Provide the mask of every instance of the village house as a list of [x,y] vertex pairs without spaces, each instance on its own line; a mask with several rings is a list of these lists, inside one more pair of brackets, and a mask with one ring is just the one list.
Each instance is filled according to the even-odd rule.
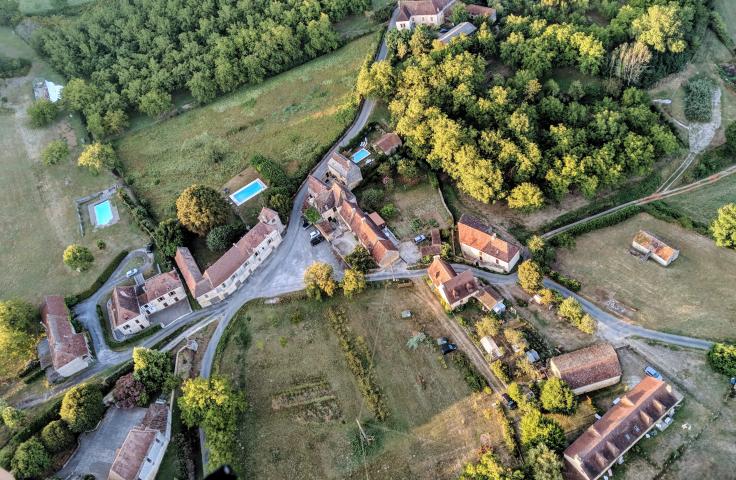
[[392,155],[402,144],[402,140],[396,133],[390,132],[383,135],[373,144],[375,149],[385,155]]
[[149,407],[141,423],[129,431],[122,446],[118,450],[108,475],[108,480],[154,480],[164,456],[170,439],[170,408],[164,403],[156,402]]
[[564,458],[567,478],[581,478],[587,480],[596,480],[602,476],[633,446],[656,425],[664,423],[668,424],[676,406],[682,401],[682,395],[677,392],[667,383],[647,376],[631,390],[623,395],[621,399],[569,446],[564,452]]
[[483,309],[488,312],[493,312],[498,315],[504,314],[506,310],[506,307],[503,301],[503,297],[490,286],[486,286],[479,291],[476,295],[476,297]]
[[327,176],[336,180],[344,185],[350,190],[352,190],[359,185],[362,180],[361,170],[359,166],[335,150],[331,155],[327,163]]
[[632,241],[632,248],[645,255],[645,259],[651,258],[661,265],[666,267],[679,257],[679,250],[672,248],[660,240],[650,233],[641,229],[634,237]]
[[481,286],[470,270],[463,271],[459,276],[452,267],[439,256],[435,256],[433,262],[428,268],[427,273],[434,287],[446,304],[451,310],[465,304],[481,290]]
[[437,228],[433,228],[430,232],[430,238],[431,240],[429,245],[422,246],[420,249],[420,253],[422,257],[431,257],[441,254],[441,249],[442,243],[440,230]]
[[502,239],[488,227],[474,217],[464,214],[460,219],[457,226],[460,246],[465,258],[477,266],[507,272],[511,271],[520,258],[520,248]]
[[601,343],[551,358],[549,364],[551,374],[565,381],[576,395],[578,395],[610,386],[619,382],[621,378],[621,368],[617,354],[613,346],[607,343]]
[[202,273],[188,248],[184,247],[178,247],[175,257],[175,261],[189,290],[201,306],[208,306],[224,299],[236,291],[269,256],[282,241],[282,234],[285,228],[276,212],[267,208],[263,208],[258,216],[259,222],[213,264]]
[[[48,354],[40,355],[41,368],[52,367],[54,372],[63,377],[69,377],[88,367],[91,362],[91,357],[85,334],[75,332],[69,317],[69,312],[62,296],[45,296],[41,311],[42,322],[46,332],[48,345]],[[41,343],[45,346],[45,341]],[[45,359],[50,357],[50,361]]]
[[111,298],[108,304],[108,313],[113,327],[119,334],[128,335],[136,333],[150,326],[148,316],[174,305],[178,302],[186,299],[186,293],[177,272],[173,270],[150,277],[142,286],[127,286],[119,285],[114,287]]
[[329,242],[342,233],[338,230],[351,232],[361,244],[372,256],[377,265],[382,268],[389,267],[400,259],[398,249],[383,231],[386,225],[384,220],[376,213],[366,214],[358,205],[355,197],[350,190],[340,183],[335,182],[329,186],[317,178],[310,175],[307,180],[308,193],[306,201],[308,205],[316,209],[322,218],[315,226]]
[[445,22],[446,15],[449,15],[450,9],[456,0],[404,0],[399,2],[399,13],[396,22],[396,26],[397,30],[412,30],[415,25],[428,25],[437,27],[441,25]]
[[494,23],[497,19],[497,14],[495,9],[493,8],[475,4],[464,4],[470,18],[485,17],[492,23]]

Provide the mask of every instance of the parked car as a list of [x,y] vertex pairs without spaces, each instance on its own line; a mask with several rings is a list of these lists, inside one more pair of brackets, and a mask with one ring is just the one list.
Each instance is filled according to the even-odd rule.
[[418,244],[426,240],[426,236],[424,234],[420,234],[415,237],[414,240],[415,243]]
[[126,272],[126,277],[129,278],[133,277],[134,276],[138,273],[138,269],[136,268],[134,268]]
[[322,242],[325,239],[319,233],[317,236],[313,237],[310,238],[310,244],[313,246],[315,246]]
[[504,403],[510,410],[514,410],[518,407],[517,406],[516,402],[506,393],[502,393],[501,397]]
[[440,347],[442,354],[445,355],[454,351],[457,350],[457,345],[450,342],[448,338],[442,337],[437,340],[437,342]]
[[448,28],[442,27],[444,28],[440,28],[439,33],[442,34],[446,33],[448,30]]
[[302,222],[302,228],[306,229],[307,228],[311,225],[310,224],[306,217],[302,216],[301,218]]
[[663,380],[662,376],[657,370],[650,366],[647,366],[644,370],[645,374],[654,378],[658,380]]
[[322,234],[316,230],[314,230],[310,232],[310,240],[311,240],[320,236]]

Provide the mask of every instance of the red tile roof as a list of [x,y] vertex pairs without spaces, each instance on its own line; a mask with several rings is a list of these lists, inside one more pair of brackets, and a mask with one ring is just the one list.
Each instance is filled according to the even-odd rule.
[[116,327],[120,326],[126,323],[130,320],[139,316],[140,314],[139,295],[135,286],[128,286],[118,285],[113,288],[111,299],[112,303],[111,307],[113,312],[112,324]]
[[451,305],[470,296],[474,295],[479,291],[480,287],[478,280],[474,276],[471,270],[467,270],[452,278],[443,284],[444,289],[448,301]]
[[168,406],[162,404],[154,403],[148,409],[140,424],[130,430],[123,444],[117,453],[109,473],[109,479],[116,480],[138,480],[138,474],[155,439],[158,432],[164,432],[166,429],[168,413]]
[[457,274],[450,264],[449,264],[438,256],[436,256],[428,268],[427,273],[434,286],[438,287],[458,275]]
[[374,143],[374,147],[382,152],[386,155],[389,155],[395,151],[398,147],[402,145],[402,139],[395,133],[391,132],[383,135]]
[[640,230],[634,237],[633,241],[640,245],[662,259],[663,261],[668,262],[677,250],[671,247],[650,233],[643,230]]
[[273,226],[259,222],[250,230],[232,247],[227,251],[212,265],[205,271],[204,277],[208,279],[214,289],[225,281],[252,256],[255,250],[266,238],[270,234],[276,230]]
[[490,286],[486,286],[480,290],[480,293],[476,297],[479,302],[485,307],[490,310],[494,307],[499,303],[503,301],[503,297]]
[[507,263],[520,251],[519,247],[499,238],[496,234],[490,233],[490,228],[474,217],[464,214],[458,223],[458,230],[459,240],[461,244],[467,245],[495,258]]
[[607,343],[601,343],[555,357],[549,360],[552,371],[559,371],[559,377],[567,383],[573,390],[616,377],[621,376],[621,368],[617,354],[613,346]]
[[146,280],[143,288],[145,292],[137,298],[140,304],[145,304],[172,291],[176,290],[177,288],[182,287],[182,283],[174,269],[172,271],[161,273]]
[[175,261],[191,293],[195,298],[200,296],[213,288],[208,279],[204,278],[190,251],[187,247],[178,247],[175,256]]
[[258,216],[259,221],[264,223],[269,224],[277,222],[280,223],[280,218],[277,212],[267,207],[263,207],[260,212]]
[[368,216],[379,229],[381,229],[386,226],[386,223],[379,214],[378,212],[373,212],[368,215]]
[[84,334],[75,332],[69,318],[69,312],[62,296],[45,296],[41,311],[42,321],[46,330],[53,367],[57,370],[78,358],[90,354]]
[[343,199],[339,208],[339,214],[343,221],[353,233],[361,244],[370,252],[376,262],[381,266],[388,255],[398,257],[398,250],[393,244],[356,203]]
[[494,8],[473,4],[466,4],[466,9],[470,16],[474,17],[479,16],[484,16],[493,17],[496,15],[496,11]]
[[617,460],[620,455],[632,446],[659,420],[674,406],[678,404],[682,397],[664,382],[645,375],[643,380],[630,391],[625,394],[617,404],[612,407],[565,450],[564,455],[568,470],[575,470],[587,479],[594,479],[601,475]]

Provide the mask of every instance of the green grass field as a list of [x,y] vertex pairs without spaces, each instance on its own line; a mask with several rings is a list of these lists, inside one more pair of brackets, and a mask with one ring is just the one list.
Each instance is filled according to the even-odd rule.
[[[2,299],[16,297],[36,302],[45,294],[70,294],[86,289],[119,251],[145,245],[145,239],[127,220],[127,212],[120,208],[121,222],[110,227],[80,236],[73,199],[99,191],[115,183],[116,179],[110,174],[92,175],[87,171],[76,166],[76,151],[62,164],[46,167],[40,161],[40,153],[47,143],[60,137],[60,128],[67,122],[80,141],[81,124],[77,117],[62,116],[56,123],[46,128],[34,129],[29,127],[26,109],[32,101],[32,83],[34,77],[41,76],[60,81],[36,55],[32,50],[8,29],[2,28],[0,32],[0,52],[9,55],[20,55],[33,61],[32,69],[26,77],[9,79],[0,86],[0,97],[6,97],[9,110],[0,114],[0,163],[2,170],[0,177],[0,202],[4,207],[0,215],[0,228],[3,232],[3,248],[0,252],[0,262],[9,274],[5,276],[0,288]],[[95,264],[89,271],[82,274],[70,271],[62,262],[62,252],[70,243],[80,243],[91,248],[95,256]],[[101,252],[95,245],[97,238],[107,242],[107,249]]]
[[[372,34],[351,42],[341,49],[254,86],[247,86],[208,105],[193,110],[174,118],[127,134],[116,145],[126,171],[127,178],[133,181],[133,187],[152,203],[153,209],[160,217],[173,213],[174,200],[183,189],[196,182],[220,188],[230,179],[248,166],[247,160],[256,153],[264,154],[283,164],[292,173],[301,165],[313,162],[316,156],[334,141],[353,118],[352,111],[341,111],[341,107],[349,100],[359,68],[365,58],[374,51],[379,34]],[[227,160],[214,165],[201,163],[181,149],[188,141],[206,133],[227,141],[232,151]]]
[[707,186],[695,191],[670,198],[666,200],[666,203],[681,210],[694,220],[708,224],[717,216],[717,210],[727,203],[736,203],[736,175],[732,175],[718,181],[717,183]]
[[[367,472],[371,478],[456,478],[462,465],[476,455],[481,434],[488,434],[488,441],[502,456],[506,455],[493,413],[488,421],[482,411],[491,407],[492,395],[472,394],[449,357],[445,360],[433,346],[423,344],[415,351],[406,347],[407,340],[420,330],[434,337],[441,335],[431,310],[416,291],[419,287],[390,289],[374,288],[348,301],[340,295],[325,302],[294,300],[277,305],[251,304],[242,309],[220,347],[223,351],[216,363],[217,372],[230,378],[245,392],[250,407],[241,422],[242,463],[235,466],[237,471],[248,472],[249,478],[364,478]],[[324,309],[337,305],[345,308],[353,333],[363,337],[369,349],[375,348],[374,368],[389,411],[389,418],[383,423],[373,423],[334,335],[323,316]],[[359,447],[350,446],[357,432],[356,418],[376,436],[378,446],[363,457]],[[298,398],[299,402],[290,407],[279,403],[282,393],[311,383],[323,384],[323,389]],[[400,311],[411,308],[412,319],[401,319]]]
[[[559,269],[582,282],[582,293],[602,305],[612,299],[625,308],[627,317],[648,328],[710,339],[736,339],[736,305],[732,300],[733,281],[736,270],[736,251],[717,247],[712,240],[673,224],[658,220],[646,214],[640,214],[622,223],[577,237],[574,249],[558,249],[557,261]],[[680,256],[666,269],[652,261],[642,262],[640,258],[629,253],[632,238],[639,229],[647,230],[680,250]]]

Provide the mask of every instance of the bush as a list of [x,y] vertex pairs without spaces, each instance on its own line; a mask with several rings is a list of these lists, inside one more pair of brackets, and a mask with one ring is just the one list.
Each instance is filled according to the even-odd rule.
[[86,384],[82,384],[72,388],[64,395],[60,412],[61,419],[65,421],[73,432],[79,433],[90,430],[95,427],[102,418],[105,410],[102,393],[98,385]]
[[461,371],[465,381],[472,391],[480,392],[487,388],[488,386],[486,379],[478,372],[464,353],[456,350],[453,354],[453,360],[455,364]]
[[382,189],[376,188],[369,188],[364,190],[360,196],[360,200],[363,208],[368,211],[376,211],[380,209],[383,202],[385,198],[385,193]]
[[126,249],[117,255],[106,267],[92,284],[90,287],[76,295],[66,296],[65,301],[68,307],[72,307],[78,303],[85,300],[91,296],[107,281],[118,266],[127,256],[129,252]]
[[57,164],[67,159],[70,153],[66,140],[62,139],[51,141],[42,152],[41,157],[44,164],[48,166]]
[[719,343],[715,343],[708,353],[708,361],[712,368],[718,372],[731,376],[736,376],[736,345],[732,344]]
[[565,381],[556,377],[552,377],[543,383],[541,388],[540,399],[543,408],[548,412],[570,414],[574,413],[577,403],[575,395]]
[[34,437],[20,444],[14,455],[11,463],[13,472],[18,479],[23,479],[40,477],[51,465],[51,458],[42,443],[38,439]]
[[144,385],[133,378],[133,373],[131,372],[123,376],[118,379],[113,390],[113,398],[115,401],[115,405],[119,408],[131,408],[137,406],[141,406],[145,405],[146,393]]
[[105,250],[107,245],[105,241],[101,239],[99,239],[96,241],[96,245],[99,250]]
[[366,273],[370,270],[377,268],[377,266],[372,256],[363,246],[359,245],[350,254],[345,257],[346,262],[352,269],[362,273]]
[[729,123],[725,134],[726,140],[726,147],[728,152],[732,155],[736,155],[736,121]]
[[295,189],[294,183],[281,165],[270,159],[261,155],[255,155],[250,159],[250,163],[263,178],[264,178],[271,188],[276,187],[282,187],[287,189],[290,195]]
[[711,120],[712,112],[712,97],[714,89],[714,82],[709,78],[702,75],[697,75],[689,80],[685,86],[685,106],[684,110],[686,118],[691,121],[703,122],[707,122]]
[[228,224],[215,227],[207,234],[206,241],[208,249],[214,252],[219,252],[224,251],[231,247],[245,232],[245,226],[241,223],[235,223],[233,224]]
[[561,451],[564,447],[566,442],[564,432],[558,423],[550,418],[543,416],[541,412],[531,407],[526,407],[519,423],[520,439],[523,447],[528,448],[541,444],[544,444],[552,450]]
[[44,427],[41,433],[41,439],[43,443],[50,452],[54,453],[63,451],[70,447],[74,444],[76,437],[69,429],[67,424],[62,420],[54,420]]
[[734,42],[729,33],[725,22],[721,15],[716,11],[711,11],[709,21],[710,19],[709,25],[712,30],[723,44],[725,46],[730,50],[734,50]]
[[20,444],[40,432],[44,426],[52,421],[60,418],[59,411],[61,406],[62,400],[58,400],[51,403],[41,412],[36,416],[28,420],[24,428],[18,431],[0,451],[0,466],[7,469],[11,469],[11,459],[15,451]]
[[55,120],[59,112],[59,109],[57,105],[49,100],[45,99],[39,99],[29,106],[27,112],[30,118],[30,124],[34,127],[42,127],[48,125]]
[[398,210],[393,203],[388,203],[382,207],[380,211],[380,215],[385,219],[390,219],[394,217],[398,214]]
[[505,363],[500,360],[496,360],[490,364],[491,370],[495,376],[499,378],[503,382],[508,384],[511,380],[510,369]]
[[551,269],[548,273],[549,277],[556,282],[562,285],[573,292],[577,292],[581,290],[582,286],[578,280],[568,277],[561,273]]
[[26,417],[23,411],[18,409],[11,406],[5,406],[2,410],[2,420],[5,425],[10,429],[15,431],[20,429],[24,424]]
[[0,56],[0,78],[8,78],[25,76],[30,69],[31,63],[28,59],[22,58],[11,58],[1,55]]

